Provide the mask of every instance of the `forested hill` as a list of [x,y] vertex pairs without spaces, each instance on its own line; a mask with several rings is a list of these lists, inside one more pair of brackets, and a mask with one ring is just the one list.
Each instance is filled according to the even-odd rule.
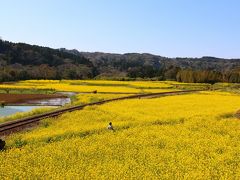
[[21,43],[13,43],[0,40],[0,82],[29,79],[83,79],[98,78],[131,79],[140,78],[160,80],[175,80],[183,82],[206,82],[210,83],[221,82],[240,82],[240,59],[224,59],[212,57],[192,58],[170,58],[148,54],[143,54],[133,53],[123,54],[97,53],[80,52],[76,50],[68,50],[63,48],[59,49],[54,49]]
[[150,78],[160,80],[176,80],[182,82],[205,82],[209,83],[222,82],[240,82],[240,59],[225,59],[212,57],[192,58],[169,58],[145,53],[143,54],[136,53],[120,54],[101,53],[97,52],[93,53],[83,52],[79,52],[76,50],[70,50],[62,49],[63,51],[67,51],[77,55],[81,55],[89,59],[98,69],[99,76],[107,77],[105,76],[113,77],[118,75],[125,76],[132,78]]
[[6,41],[0,40],[0,81],[11,81],[29,79],[70,79],[89,78],[93,78],[95,75],[96,77],[94,65],[86,58],[80,55],[75,55],[71,53],[64,52],[57,49],[54,49],[21,43],[13,43]]

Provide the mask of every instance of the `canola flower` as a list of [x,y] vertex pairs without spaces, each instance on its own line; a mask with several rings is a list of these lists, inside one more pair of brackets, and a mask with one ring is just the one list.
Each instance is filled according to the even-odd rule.
[[[39,128],[26,132],[13,135],[7,138],[7,150],[0,152],[0,179],[7,179],[240,179],[240,173],[240,129],[239,120],[232,116],[240,106],[240,97],[229,93],[213,92],[164,97],[153,99],[136,99],[113,102],[98,106],[87,107],[82,110],[64,114],[56,119],[48,119],[43,121]],[[110,120],[117,131],[113,132],[106,130],[106,126]]]
[[[20,81],[16,83],[10,84],[1,84],[0,89],[21,89],[44,90],[66,91],[77,92],[91,92],[95,91],[99,92],[122,93],[148,93],[174,91],[182,89],[206,89],[210,87],[210,84],[198,83],[185,83],[173,81],[123,81],[101,80],[26,80],[24,81]],[[213,87],[220,88],[224,88],[236,85],[229,83],[218,83]]]
[[133,94],[77,94],[76,96],[76,100],[74,100],[73,104],[77,104],[76,105],[80,104],[84,104],[96,102],[105,100],[117,98],[124,97],[132,95],[135,95]]
[[[173,91],[178,91],[174,89],[173,90],[171,85],[169,85],[164,82],[151,82],[139,81],[129,82],[98,80],[100,81],[92,80],[28,80],[24,81],[20,81],[15,83],[7,84],[0,84],[0,91],[6,93],[49,93],[53,93],[56,91],[67,91],[81,93],[72,98],[72,105],[76,105],[83,104],[121,97],[128,96],[135,94],[144,93],[162,92]],[[30,113],[25,113],[16,115],[0,120],[0,123],[4,121],[12,120],[19,117],[24,117],[31,114],[38,114],[32,112]],[[92,94],[92,92],[97,92],[96,94]]]
[[161,92],[174,91],[176,90],[173,85],[164,82],[158,81],[154,82],[142,81],[115,81],[93,80],[60,80],[62,81],[56,80],[28,80],[24,81],[20,81],[16,83],[10,84],[4,84],[0,85],[0,90],[3,89],[28,89],[37,90],[50,89],[58,91],[84,92],[91,92],[95,91],[99,92],[103,92],[108,93],[106,92],[115,93],[138,93]]

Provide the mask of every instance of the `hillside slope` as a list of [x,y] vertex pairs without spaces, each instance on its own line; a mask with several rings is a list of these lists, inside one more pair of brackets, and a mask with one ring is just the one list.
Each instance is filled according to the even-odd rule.
[[21,43],[13,43],[6,41],[0,41],[0,81],[7,81],[27,79],[59,79],[64,78],[69,79],[90,78],[94,77],[94,69],[93,65],[89,60],[82,56],[78,56],[71,53],[64,52],[57,49],[52,49],[47,47],[43,47]]
[[212,57],[192,58],[169,58],[145,53],[143,54],[136,53],[120,54],[103,53],[97,52],[92,53],[86,52],[80,52],[76,50],[68,50],[64,48],[56,49],[21,43],[13,43],[0,40],[0,82],[21,80],[28,79],[80,79],[103,78],[120,79],[133,78],[148,78],[160,80],[175,80],[183,82],[203,82],[207,83],[224,82],[240,82],[240,59],[224,59]]

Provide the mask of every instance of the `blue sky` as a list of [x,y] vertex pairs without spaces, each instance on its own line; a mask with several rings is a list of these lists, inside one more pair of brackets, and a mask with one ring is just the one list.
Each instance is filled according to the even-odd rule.
[[142,53],[151,53],[171,57],[190,57],[213,56],[229,58],[240,58],[240,0],[20,0],[0,0],[0,36],[5,40],[16,42],[22,42],[57,48],[64,47],[70,49],[77,49],[80,51],[88,51],[92,52],[97,51],[117,53],[137,52]]

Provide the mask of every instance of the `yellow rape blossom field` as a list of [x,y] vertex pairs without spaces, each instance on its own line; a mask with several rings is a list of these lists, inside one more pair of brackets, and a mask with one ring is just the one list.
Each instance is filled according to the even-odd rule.
[[[117,101],[97,106],[90,106],[78,111],[67,113],[59,117],[45,120],[37,128],[24,132],[12,135],[6,138],[7,148],[0,153],[0,179],[240,179],[240,122],[234,115],[240,107],[240,97],[236,94],[220,92],[209,92],[170,96],[151,99],[137,99]],[[109,122],[113,122],[114,132],[106,129]]]
[[76,100],[71,104],[77,105],[80,104],[84,104],[96,102],[105,100],[117,98],[131,96],[129,95],[134,95],[132,94],[77,94],[76,96]]
[[158,81],[154,82],[144,81],[117,81],[95,80],[60,80],[62,81],[56,80],[25,80],[27,81],[22,81],[10,84],[0,84],[0,89],[23,89],[38,90],[49,89],[57,91],[82,92],[91,92],[96,91],[100,93],[130,93],[128,94],[135,93],[140,93],[163,92],[174,91],[178,90],[177,85],[179,85],[174,82],[170,82]]

